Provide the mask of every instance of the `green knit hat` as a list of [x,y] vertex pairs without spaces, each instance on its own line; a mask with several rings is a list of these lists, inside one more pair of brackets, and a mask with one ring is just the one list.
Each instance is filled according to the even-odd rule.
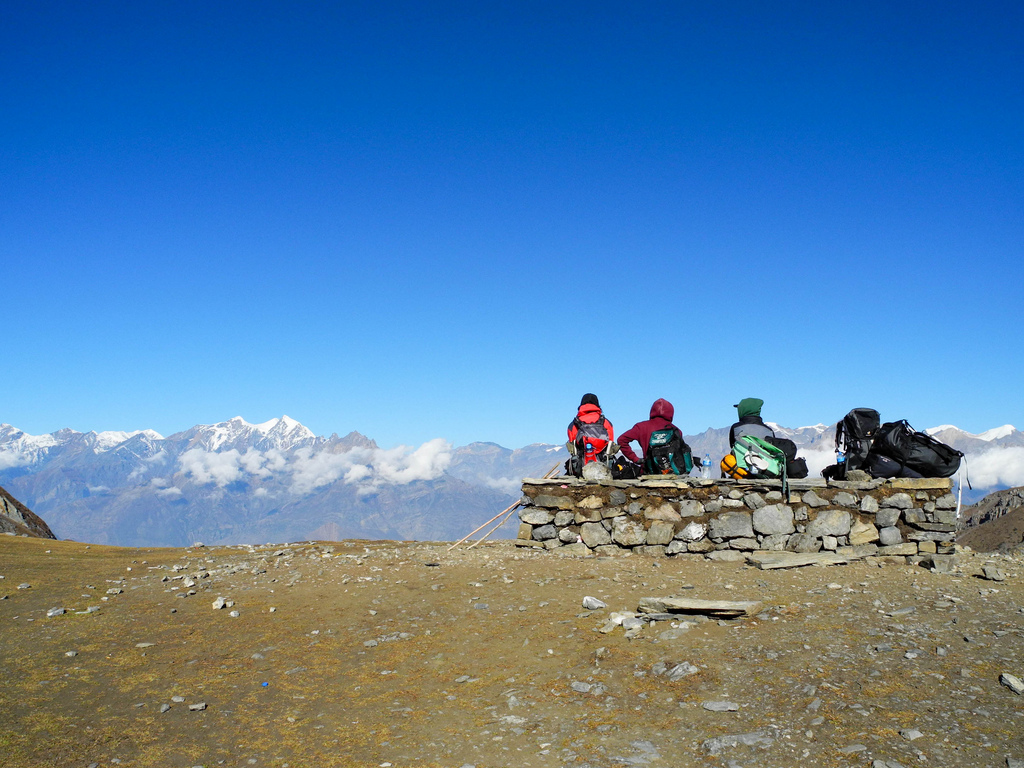
[[761,409],[764,403],[763,399],[755,398],[745,398],[733,407],[737,408],[739,418],[750,416],[760,416]]

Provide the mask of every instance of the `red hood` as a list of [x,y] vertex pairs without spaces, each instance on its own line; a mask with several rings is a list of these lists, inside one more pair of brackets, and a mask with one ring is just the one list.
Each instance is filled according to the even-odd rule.
[[660,417],[672,422],[674,415],[674,408],[671,403],[664,399],[660,398],[653,403],[650,412],[650,418]]
[[602,412],[600,407],[598,405],[590,404],[584,404],[579,407],[577,417],[581,421],[585,423],[595,423]]

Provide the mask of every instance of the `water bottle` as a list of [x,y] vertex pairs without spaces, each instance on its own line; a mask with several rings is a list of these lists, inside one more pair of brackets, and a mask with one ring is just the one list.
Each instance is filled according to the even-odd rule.
[[837,449],[836,461],[837,465],[840,465],[841,469],[845,467],[846,456],[842,449]]
[[701,477],[705,479],[709,479],[711,475],[711,458],[709,453],[706,453],[702,461],[701,472]]

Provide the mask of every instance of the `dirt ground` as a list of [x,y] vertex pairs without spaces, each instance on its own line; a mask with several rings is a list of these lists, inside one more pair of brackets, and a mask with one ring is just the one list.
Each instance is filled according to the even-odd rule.
[[[1003,766],[1024,756],[1024,698],[999,682],[1002,672],[1024,678],[1024,591],[1021,560],[992,555],[966,555],[959,575],[944,575],[909,566],[867,564],[764,571],[742,564],[631,556],[573,559],[498,542],[467,551],[433,543],[363,542],[173,549],[126,549],[0,535],[0,762],[5,766],[395,766],[871,766]],[[629,638],[622,627],[599,633],[613,611],[633,611],[645,595],[764,601],[759,615],[729,620],[657,621]],[[993,582],[979,577],[983,564],[997,564],[1007,579]],[[582,608],[584,596],[598,597],[609,607],[592,611]],[[234,604],[213,609],[218,596]]]

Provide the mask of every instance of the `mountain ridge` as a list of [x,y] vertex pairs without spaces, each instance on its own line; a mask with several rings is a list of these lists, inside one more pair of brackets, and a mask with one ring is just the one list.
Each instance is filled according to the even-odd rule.
[[[0,481],[48,522],[63,537],[122,545],[186,545],[195,540],[235,544],[308,539],[317,531],[339,532],[347,537],[446,540],[457,538],[518,496],[522,477],[541,475],[565,461],[563,445],[537,443],[512,450],[484,440],[457,447],[439,438],[415,447],[380,448],[374,440],[354,430],[346,435],[318,436],[299,422],[284,415],[255,425],[239,417],[207,425],[197,425],[165,437],[153,430],[86,432],[65,429],[36,437],[8,424],[0,424]],[[981,475],[980,487],[1024,485],[1013,473],[1024,469],[1024,434],[1009,425],[982,433],[988,439],[945,425],[937,429],[946,441],[969,454],[972,480]],[[795,441],[814,475],[833,460],[834,426],[818,425],[794,428],[775,425],[777,433]],[[720,456],[728,451],[728,427],[686,436],[696,456]]]

